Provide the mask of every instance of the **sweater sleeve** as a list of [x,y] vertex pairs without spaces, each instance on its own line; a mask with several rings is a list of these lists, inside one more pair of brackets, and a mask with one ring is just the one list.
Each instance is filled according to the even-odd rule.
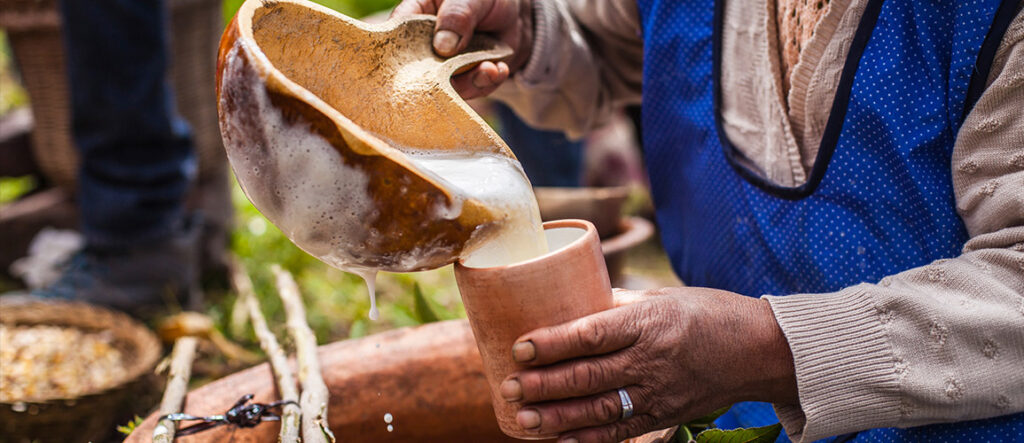
[[577,138],[606,121],[617,108],[640,102],[643,48],[636,3],[631,0],[613,0],[594,2],[583,0],[534,0],[534,40],[531,58],[524,67],[492,95],[509,105],[525,121],[538,128],[565,131],[570,137]]
[[776,412],[793,441],[811,441],[828,436],[879,427],[903,427],[995,417],[1024,411],[1024,184],[1024,56],[1024,13],[1019,13],[1003,38],[989,77],[989,85],[967,117],[957,137],[952,158],[952,173],[957,208],[970,236],[961,255],[887,277],[876,284],[863,284],[828,294],[805,294],[782,297],[766,296],[793,352],[799,393],[800,405],[776,405]]

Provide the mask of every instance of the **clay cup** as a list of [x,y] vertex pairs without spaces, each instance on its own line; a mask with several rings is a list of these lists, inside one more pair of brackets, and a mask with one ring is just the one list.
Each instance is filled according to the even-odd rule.
[[493,407],[501,430],[509,436],[525,439],[551,438],[556,434],[544,435],[526,432],[517,422],[515,416],[521,405],[504,401],[497,388],[508,375],[523,367],[513,362],[511,350],[514,341],[523,334],[538,328],[552,326],[583,317],[613,307],[611,287],[597,231],[592,223],[582,220],[558,220],[543,224],[552,252],[530,260],[504,266],[485,268],[472,268],[457,262],[455,274],[471,327],[483,361],[485,374],[490,386]]

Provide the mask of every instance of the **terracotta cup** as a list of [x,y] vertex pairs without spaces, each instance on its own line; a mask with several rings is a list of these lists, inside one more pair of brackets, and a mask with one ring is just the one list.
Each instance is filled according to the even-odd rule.
[[510,265],[486,268],[472,268],[458,263],[455,267],[455,275],[490,386],[492,401],[498,423],[502,431],[509,436],[526,439],[550,438],[557,434],[541,435],[528,433],[516,422],[515,415],[521,405],[507,402],[498,393],[498,386],[510,373],[522,368],[512,360],[511,349],[514,342],[522,334],[538,328],[556,325],[613,307],[611,287],[597,231],[592,223],[582,220],[562,220],[543,223],[551,252],[534,259]]

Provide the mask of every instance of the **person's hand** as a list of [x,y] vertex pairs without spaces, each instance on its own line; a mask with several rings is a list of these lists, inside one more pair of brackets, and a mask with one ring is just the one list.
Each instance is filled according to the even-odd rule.
[[[540,433],[560,433],[560,442],[613,442],[693,420],[719,408],[740,401],[798,402],[792,355],[766,301],[717,290],[698,288],[669,288],[647,292],[617,291],[618,307],[557,326],[535,330],[520,337],[512,347],[513,358],[527,368],[508,377],[499,388],[505,400],[524,404],[517,414],[517,422],[529,431]],[[634,415],[624,420],[618,388],[624,388],[632,400]]]
[[490,94],[512,74],[522,67],[529,58],[532,47],[533,31],[532,0],[404,0],[392,11],[392,18],[417,14],[431,14],[437,16],[433,45],[436,53],[444,57],[452,57],[466,48],[474,32],[480,31],[490,33],[513,49],[513,55],[509,63],[484,61],[469,71],[453,77],[452,84],[462,97],[468,99]]

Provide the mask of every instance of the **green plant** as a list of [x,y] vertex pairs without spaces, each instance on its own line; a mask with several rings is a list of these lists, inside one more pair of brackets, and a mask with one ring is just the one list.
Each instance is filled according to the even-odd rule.
[[691,441],[698,443],[773,443],[778,437],[782,428],[780,424],[776,424],[767,426],[752,428],[742,428],[730,430],[714,429],[709,429],[701,432],[694,437]]
[[781,432],[782,428],[780,424],[751,428],[741,428],[729,430],[719,429],[715,427],[714,421],[728,411],[730,407],[724,407],[705,416],[680,426],[674,438],[676,443],[687,443],[691,442],[702,443],[771,443],[775,441]]
[[13,201],[33,190],[37,187],[37,180],[32,176],[24,176],[20,177],[8,177],[0,178],[0,204],[8,203]]
[[12,51],[5,33],[0,30],[0,116],[11,110],[28,104],[28,96],[26,91],[21,85],[13,63]]
[[116,431],[126,436],[127,436],[133,433],[136,427],[137,427],[143,422],[143,418],[137,415],[131,420],[127,424],[117,426]]
[[413,290],[416,316],[419,322],[423,324],[427,323],[436,322],[440,320],[423,294],[421,289],[418,283],[415,283]]

